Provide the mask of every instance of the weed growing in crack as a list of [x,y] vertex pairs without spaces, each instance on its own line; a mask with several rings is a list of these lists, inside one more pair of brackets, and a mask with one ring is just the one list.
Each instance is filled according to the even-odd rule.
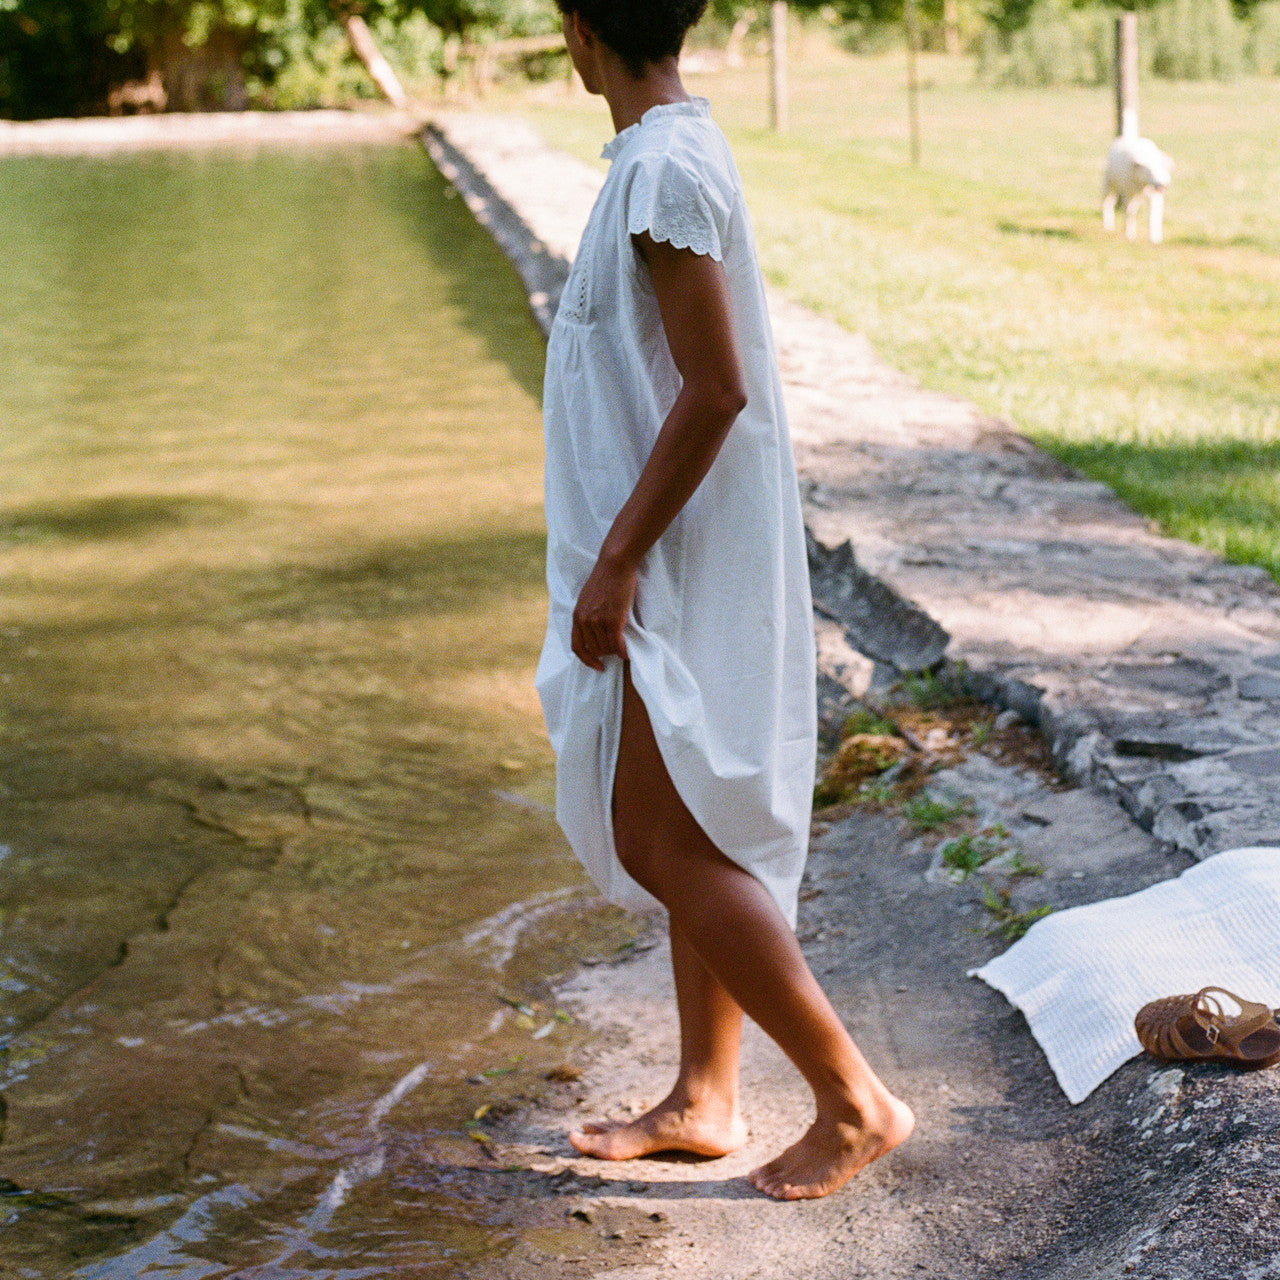
[[1052,913],[1054,908],[1047,904],[1042,904],[1024,911],[1017,910],[1011,903],[1011,895],[1008,889],[995,890],[987,884],[983,891],[983,905],[992,918],[992,923],[986,930],[987,936],[998,936],[1011,943],[1021,939],[1036,921]]
[[881,806],[886,806],[892,803],[895,796],[895,789],[892,783],[881,780],[865,782],[858,792],[858,799],[866,803]]
[[971,701],[973,697],[967,666],[962,662],[958,662],[934,671],[922,671],[904,674],[899,686],[907,699],[918,708],[924,711],[950,707]]
[[952,879],[959,883],[978,870],[1001,852],[1000,837],[985,833],[979,834],[966,833],[947,840],[938,848],[943,864],[950,868]]
[[841,727],[840,735],[842,739],[858,734],[895,735],[899,732],[893,721],[866,707],[861,707],[846,717]]
[[1001,871],[1011,879],[1044,876],[1044,868],[1036,864],[1027,862],[1020,851],[1013,854],[1001,867]]
[[919,831],[929,831],[938,829],[971,814],[973,810],[972,802],[963,798],[949,801],[937,798],[928,791],[923,791],[904,803],[902,807],[903,816]]

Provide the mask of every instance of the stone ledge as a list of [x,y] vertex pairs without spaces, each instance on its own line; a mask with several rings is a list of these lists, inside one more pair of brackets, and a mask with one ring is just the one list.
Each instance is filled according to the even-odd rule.
[[408,115],[388,110],[320,110],[279,112],[266,111],[144,114],[131,116],[49,119],[26,122],[0,121],[0,155],[69,154],[97,154],[114,151],[212,145],[349,141],[385,142],[412,137],[418,126]]

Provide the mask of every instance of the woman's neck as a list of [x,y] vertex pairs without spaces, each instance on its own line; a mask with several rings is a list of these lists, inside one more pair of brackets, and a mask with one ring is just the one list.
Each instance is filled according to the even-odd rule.
[[648,110],[655,106],[690,101],[690,96],[682,84],[676,58],[671,58],[647,66],[643,75],[638,78],[632,77],[620,60],[610,58],[601,69],[601,91],[609,106],[615,131],[620,132],[639,121]]

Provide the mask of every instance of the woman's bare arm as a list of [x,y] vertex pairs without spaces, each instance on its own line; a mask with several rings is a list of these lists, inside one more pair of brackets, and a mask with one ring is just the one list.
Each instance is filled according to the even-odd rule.
[[607,533],[597,562],[580,593],[573,617],[571,647],[576,656],[593,669],[603,670],[603,656],[626,656],[623,630],[634,599],[638,567],[642,559],[694,493],[711,466],[734,420],[747,402],[736,345],[727,282],[722,263],[641,234],[632,238],[650,273],[668,345],[683,384],[634,489]]

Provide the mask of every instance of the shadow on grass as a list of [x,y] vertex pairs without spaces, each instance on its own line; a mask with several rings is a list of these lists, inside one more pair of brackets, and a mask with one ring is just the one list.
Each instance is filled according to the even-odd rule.
[[89,541],[132,537],[237,516],[246,509],[245,504],[223,499],[199,498],[174,495],[119,495],[110,497],[36,506],[0,514],[0,542],[37,542],[47,540]]
[[1235,563],[1258,565],[1280,581],[1280,440],[1203,439],[1186,441],[1096,440],[1080,441],[1045,438],[1037,441],[1056,456],[1092,478],[1108,483],[1124,501],[1157,521],[1165,533],[1197,543]]
[[998,229],[1005,234],[1030,236],[1044,238],[1077,241],[1081,239],[1079,231],[1072,227],[1050,225],[1021,223],[1009,220],[1002,220],[997,225]]
[[1215,249],[1248,249],[1270,254],[1275,254],[1277,247],[1274,240],[1255,235],[1241,234],[1230,236],[1214,236],[1203,233],[1182,233],[1168,237],[1166,243],[1190,248]]

